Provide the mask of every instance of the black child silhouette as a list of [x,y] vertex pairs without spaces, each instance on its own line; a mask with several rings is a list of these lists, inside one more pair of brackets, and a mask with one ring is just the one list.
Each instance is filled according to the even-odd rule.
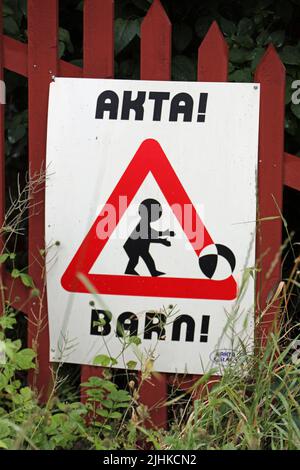
[[170,248],[171,244],[166,238],[159,238],[162,236],[169,236],[173,237],[176,234],[172,231],[167,230],[163,231],[157,231],[151,228],[151,223],[159,219],[162,214],[162,208],[160,203],[154,199],[146,199],[140,204],[139,209],[140,221],[125,243],[124,248],[129,258],[129,261],[124,274],[139,275],[135,270],[135,269],[140,257],[143,259],[152,277],[166,274],[157,270],[153,259],[149,251],[150,247],[150,243],[160,243]]

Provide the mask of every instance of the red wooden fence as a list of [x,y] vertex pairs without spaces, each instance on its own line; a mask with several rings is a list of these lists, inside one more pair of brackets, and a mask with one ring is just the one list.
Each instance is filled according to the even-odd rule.
[[[113,78],[114,64],[114,44],[113,40],[114,0],[84,0],[83,69],[58,59],[58,0],[28,0],[28,44],[24,44],[2,34],[2,24],[0,24],[0,80],[5,68],[28,78],[29,100],[29,165],[31,178],[44,169],[45,160],[48,89],[53,76]],[[255,81],[261,83],[261,109],[260,113],[258,214],[259,224],[257,239],[257,259],[261,269],[257,278],[257,297],[259,305],[265,306],[268,294],[276,287],[281,277],[281,268],[278,254],[281,243],[281,222],[278,209],[282,209],[282,194],[284,184],[300,191],[300,158],[284,153],[284,114],[285,70],[273,46],[269,46],[255,72]],[[27,289],[17,280],[12,280],[10,275],[2,269],[0,273],[7,298],[28,317],[28,343],[36,348],[38,353],[38,373],[29,377],[41,394],[41,400],[45,400],[51,385],[51,373],[48,359],[49,341],[47,323],[47,305],[44,281],[44,261],[39,250],[44,247],[44,187],[41,192],[33,194],[34,202],[39,203],[38,209],[31,209],[29,221],[29,273],[42,294],[40,299],[28,299]],[[171,80],[171,24],[159,0],[154,0],[141,26],[141,79],[156,80]],[[227,81],[228,53],[226,42],[215,21],[198,49],[198,81]],[[160,374],[153,377],[141,387],[141,401],[149,407],[152,425],[166,426],[167,418],[166,402],[168,385],[175,379],[172,375]],[[4,106],[0,104],[0,172],[1,182],[0,205],[0,228],[4,219],[5,204],[4,193]],[[266,337],[275,315],[274,308],[269,310],[257,335]],[[102,373],[99,368],[82,366],[82,380],[93,374]],[[189,386],[195,378],[191,377],[179,385],[183,388]],[[268,269],[273,262],[272,272]]]

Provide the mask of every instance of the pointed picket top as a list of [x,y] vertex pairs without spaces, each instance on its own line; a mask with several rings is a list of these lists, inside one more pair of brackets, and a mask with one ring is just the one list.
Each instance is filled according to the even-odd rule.
[[165,10],[160,1],[161,0],[154,0],[147,13],[142,23],[142,27],[143,29],[143,25],[148,25],[146,24],[156,20],[161,21],[164,25],[166,27],[171,27],[171,23]]
[[142,23],[141,28],[141,79],[158,80],[169,80],[171,76],[171,32],[172,28],[171,23],[164,9],[159,0],[154,0],[154,1]]
[[228,47],[225,39],[216,21],[214,21],[198,49],[198,81],[215,82],[226,82],[228,75]]
[[286,70],[284,65],[281,60],[273,44],[270,44],[267,49],[265,53],[261,59],[256,69],[255,74],[254,81],[258,82],[265,81],[269,83],[278,84],[284,79]]

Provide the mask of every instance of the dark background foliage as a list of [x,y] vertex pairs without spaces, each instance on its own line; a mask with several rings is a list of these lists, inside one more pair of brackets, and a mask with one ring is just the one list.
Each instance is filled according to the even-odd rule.
[[[197,51],[199,45],[213,20],[217,21],[222,30],[230,49],[229,79],[237,82],[252,81],[254,71],[268,44],[273,42],[287,70],[285,136],[285,150],[300,156],[300,105],[291,104],[291,84],[293,80],[300,79],[300,37],[299,33],[300,15],[300,0],[170,0],[161,0],[173,25],[172,54],[172,80],[195,80]],[[7,95],[6,118],[6,154],[7,180],[13,194],[18,173],[23,179],[28,168],[27,157],[27,84],[25,79],[10,72],[6,72]],[[140,25],[153,0],[115,0],[115,78],[139,79]],[[60,0],[59,56],[78,65],[82,65],[82,17],[83,1],[75,0]],[[26,0],[4,0],[4,29],[6,34],[22,41],[27,42],[27,25]],[[288,223],[289,230],[296,232],[294,240],[300,242],[300,197],[297,192],[286,188],[284,195],[284,215]],[[288,257],[287,269],[292,260]]]

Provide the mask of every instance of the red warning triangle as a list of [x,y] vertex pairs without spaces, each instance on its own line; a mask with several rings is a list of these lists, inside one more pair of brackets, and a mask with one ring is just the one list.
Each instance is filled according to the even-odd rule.
[[[159,143],[153,139],[143,141],[106,203],[108,207],[114,206],[116,210],[116,223],[107,230],[106,237],[100,239],[97,235],[97,226],[107,216],[106,205],[101,211],[63,275],[61,281],[63,288],[70,292],[83,293],[91,293],[91,286],[93,291],[101,294],[139,296],[201,299],[222,300],[234,300],[237,295],[237,285],[235,279],[231,276],[224,280],[185,278],[140,276],[103,274],[91,274],[90,270],[101,253],[115,228],[118,224],[126,209],[119,206],[119,198],[126,195],[128,207],[148,174],[151,172],[184,231],[198,258],[202,249],[206,246],[214,243],[208,232],[204,226],[187,194]],[[196,246],[193,227],[200,227],[203,231],[203,247]],[[183,209],[187,205],[191,206],[188,216],[193,218],[189,223],[185,223]],[[181,209],[178,213],[174,208]]]

